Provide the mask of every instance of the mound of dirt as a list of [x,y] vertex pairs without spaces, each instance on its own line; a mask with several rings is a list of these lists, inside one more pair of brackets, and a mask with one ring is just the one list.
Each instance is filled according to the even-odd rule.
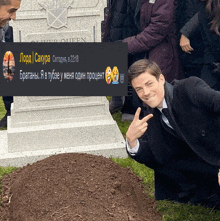
[[2,193],[1,197],[2,203],[0,219],[4,220],[13,221],[50,221],[55,220],[64,221],[72,221],[76,220],[83,221],[142,221],[160,221],[161,217],[155,208],[157,203],[148,196],[140,178],[135,175],[129,168],[123,168],[109,159],[104,157],[87,154],[77,153],[71,154],[65,154],[55,155],[30,165],[25,166],[10,174],[2,177]]

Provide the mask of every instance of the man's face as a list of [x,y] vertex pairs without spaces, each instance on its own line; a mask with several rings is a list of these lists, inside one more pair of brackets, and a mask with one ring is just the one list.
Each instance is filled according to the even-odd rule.
[[10,0],[10,4],[6,5],[4,5],[0,6],[0,27],[4,27],[12,18],[12,20],[16,19],[16,11],[19,9],[21,1],[17,0]]
[[140,99],[146,104],[152,108],[161,107],[162,107],[162,103],[164,98],[165,93],[164,92],[164,88],[165,80],[163,75],[161,74],[158,80],[152,75],[148,72],[147,71],[137,76],[139,77],[134,78],[131,82],[132,85]]

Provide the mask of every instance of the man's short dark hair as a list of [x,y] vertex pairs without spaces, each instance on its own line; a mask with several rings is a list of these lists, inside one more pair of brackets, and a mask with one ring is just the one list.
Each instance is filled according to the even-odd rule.
[[11,0],[0,0],[0,6],[5,5],[9,5],[11,2]]
[[159,77],[162,73],[159,67],[155,62],[146,59],[142,59],[133,63],[130,67],[128,71],[128,80],[130,84],[133,79],[137,77],[141,74],[146,72],[146,71],[150,73],[151,75],[155,76],[156,79],[159,80]]
[[[3,5],[7,5],[11,4],[11,0],[0,0],[0,7]],[[20,1],[22,0],[17,0]]]

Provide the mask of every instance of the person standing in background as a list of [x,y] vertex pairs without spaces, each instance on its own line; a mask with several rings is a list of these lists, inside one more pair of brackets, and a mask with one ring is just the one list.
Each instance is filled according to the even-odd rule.
[[[11,19],[12,20],[16,19],[16,11],[20,8],[21,0],[0,0],[0,40],[1,44],[4,42],[13,42],[13,31],[12,27],[8,25],[8,23]],[[13,101],[13,97],[11,96],[3,96],[3,101],[5,106],[6,112],[5,116],[0,120],[0,128],[5,127],[7,127],[7,116],[10,116],[11,114],[11,104]]]
[[202,38],[200,39],[204,44],[204,53],[203,57],[204,61],[204,64],[201,71],[201,78],[211,87],[216,90],[220,90],[220,4],[219,0],[207,0],[203,6],[198,13],[193,16],[190,20],[181,30],[182,35],[180,41],[180,45],[183,51],[187,53],[191,53],[194,50],[191,45],[190,39],[193,32],[196,28],[199,28]]
[[[177,45],[175,21],[175,14],[176,4],[175,0],[169,0],[165,1],[159,0],[115,0],[112,4],[106,29],[106,34],[105,41],[116,41],[121,40],[128,44],[129,62],[129,67],[133,62],[143,58],[147,58],[156,62],[162,70],[168,82],[170,82],[174,79],[179,79],[183,78],[177,50]],[[133,90],[130,96],[126,97],[122,113],[125,114],[127,113],[133,116],[128,120],[132,120],[137,106],[140,106],[141,102]],[[110,105],[110,113],[111,109],[111,102]],[[114,103],[114,96],[113,101]]]
[[[195,29],[191,35],[191,45],[194,50],[190,53],[186,53],[182,51],[181,47],[178,47],[180,59],[183,71],[185,77],[194,76],[200,77],[201,73],[201,69],[203,65],[204,62],[203,57],[204,49],[204,45],[203,41],[199,41],[197,40],[202,38],[201,34],[199,27]],[[196,13],[200,11],[201,8],[205,3],[199,0],[178,0],[177,3],[176,17],[177,29],[178,39],[183,38],[180,31],[184,26]],[[182,43],[184,44],[184,40]]]

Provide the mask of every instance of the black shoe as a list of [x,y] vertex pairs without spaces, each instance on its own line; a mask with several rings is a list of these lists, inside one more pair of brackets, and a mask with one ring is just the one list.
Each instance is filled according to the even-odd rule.
[[0,120],[0,128],[2,128],[6,127],[7,129],[7,116],[11,116],[10,115],[6,113],[4,117]]
[[123,106],[124,101],[123,103],[123,97],[121,96],[113,96],[109,103],[109,110],[112,115],[114,113],[117,112],[119,109],[120,111]]

